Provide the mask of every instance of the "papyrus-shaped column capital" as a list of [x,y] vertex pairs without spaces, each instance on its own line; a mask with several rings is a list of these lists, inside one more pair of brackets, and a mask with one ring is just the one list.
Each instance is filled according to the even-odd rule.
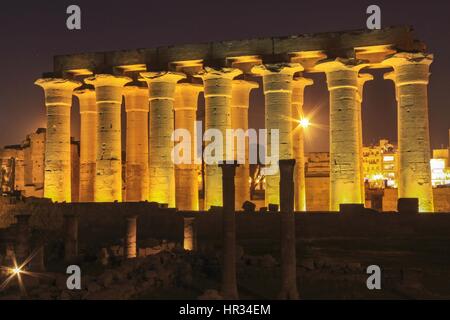
[[203,92],[203,85],[199,84],[187,83],[179,83],[176,87],[175,94],[174,109],[175,111],[188,110],[192,110],[196,111],[197,107],[198,97],[201,92]]
[[81,88],[74,91],[74,95],[79,99],[80,114],[89,113],[97,113],[96,98],[96,96],[95,89],[87,88]]
[[315,84],[313,83],[315,82],[311,79],[302,77],[294,77],[293,81],[292,82],[292,104],[303,104],[304,89],[308,86]]
[[174,100],[174,96],[176,85],[179,81],[187,77],[183,73],[173,72],[144,72],[139,74],[141,75],[143,81],[147,82],[149,89],[149,100],[158,99],[163,99]]
[[350,88],[358,90],[358,83],[357,76],[360,70],[370,65],[364,61],[355,59],[348,59],[336,58],[338,59],[325,61],[320,63],[316,65],[316,70],[321,71],[326,73],[327,77],[327,82],[328,90],[330,91],[342,88]]
[[[84,80],[85,83],[93,85],[96,89],[96,99],[97,103],[121,103],[122,101],[122,87],[127,83],[132,81],[132,79],[127,77],[121,76],[116,76],[108,74],[98,74]],[[119,87],[121,90],[117,90]]]
[[239,107],[240,108],[244,108],[248,109],[249,105],[249,99],[251,90],[259,88],[259,84],[257,82],[242,80],[233,80],[232,85],[232,98],[231,103],[233,108]]
[[125,86],[123,90],[123,94],[125,98],[125,108],[126,112],[136,111],[145,112],[149,112],[149,106],[148,102],[149,96],[149,91],[147,87],[137,86]]
[[397,53],[384,60],[383,63],[394,68],[394,73],[388,75],[386,79],[392,79],[397,87],[412,84],[421,84],[428,85],[430,75],[429,68],[433,60],[433,55],[424,53]]
[[358,74],[357,83],[358,89],[358,93],[357,97],[359,102],[361,103],[363,99],[363,91],[365,83],[374,79],[373,75],[366,73],[360,73]]
[[205,98],[219,96],[223,96],[231,98],[232,80],[236,77],[242,74],[241,70],[234,68],[223,68],[217,69],[206,67],[195,76],[202,79],[204,83],[204,92]]
[[303,71],[305,69],[298,63],[279,63],[277,64],[266,64],[254,66],[251,70],[252,73],[259,75],[263,77],[263,85],[265,94],[272,92],[292,92],[292,84],[293,76],[295,73]]
[[73,90],[78,87],[81,86],[81,82],[66,79],[54,78],[42,78],[35,81],[35,84],[39,86],[44,90],[45,94],[45,102],[46,106],[56,105],[66,105],[70,107],[72,104],[72,98]]

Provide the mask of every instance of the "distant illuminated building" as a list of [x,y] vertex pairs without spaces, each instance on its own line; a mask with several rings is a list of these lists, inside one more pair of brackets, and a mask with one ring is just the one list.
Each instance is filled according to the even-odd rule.
[[432,179],[432,183],[433,187],[444,186],[450,186],[450,179],[449,156],[449,149],[434,149],[433,152],[433,157],[430,161],[431,173]]
[[364,178],[370,189],[371,188],[397,188],[397,159],[396,146],[392,144],[386,139],[383,139],[379,141],[378,145],[368,146],[363,147],[363,166]]

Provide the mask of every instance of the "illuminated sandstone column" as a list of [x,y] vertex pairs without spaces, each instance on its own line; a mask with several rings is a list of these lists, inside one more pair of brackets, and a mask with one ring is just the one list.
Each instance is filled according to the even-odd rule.
[[35,84],[43,88],[45,93],[45,103],[47,111],[47,126],[45,150],[44,197],[56,202],[71,202],[71,154],[70,131],[70,116],[73,90],[82,84],[78,82],[64,79],[44,78],[36,81]]
[[[234,80],[232,83],[231,118],[231,128],[235,130],[241,129],[245,134],[248,129],[248,119],[249,99],[250,91],[259,87],[259,83],[241,80]],[[240,210],[245,201],[250,201],[250,181],[249,146],[249,139],[247,135],[245,137],[245,147],[239,152],[245,152],[245,162],[240,164],[236,169],[235,184],[236,185],[235,192],[235,207]],[[238,160],[237,156],[238,148],[237,144],[238,140],[236,137],[234,140],[235,150],[234,159]]]
[[[232,81],[236,76],[240,75],[242,71],[232,68],[213,69],[208,67],[198,75],[203,79],[205,100],[205,130],[212,129],[216,129],[221,132],[224,140],[226,136],[226,129],[231,129],[231,108],[232,86]],[[209,209],[213,206],[222,206],[222,173],[217,163],[213,162],[205,165],[205,210]],[[224,145],[221,161],[226,159],[226,149]]]
[[366,65],[350,60],[338,59],[334,61],[323,62],[317,65],[316,69],[326,72],[328,88],[330,95],[330,211],[339,211],[339,204],[363,204],[361,185],[361,158],[359,153],[358,96],[358,71]]
[[419,212],[434,212],[430,164],[430,149],[427,88],[429,80],[429,68],[433,58],[431,54],[417,53],[397,53],[383,62],[393,67],[394,71],[391,75],[387,75],[386,79],[393,79],[395,84],[398,107],[398,163],[399,167],[398,198],[419,198]]
[[132,258],[136,258],[137,248],[137,216],[133,215],[134,216],[128,216],[126,219],[126,233],[125,237],[126,241],[125,246],[125,257],[129,259]]
[[191,251],[196,250],[197,243],[196,242],[196,232],[195,221],[195,217],[183,217],[184,228],[184,232],[183,245],[184,250]]
[[363,159],[363,150],[362,117],[362,108],[363,94],[364,84],[368,81],[373,80],[373,76],[369,74],[359,74],[358,79],[357,109],[357,114],[358,136],[358,149],[359,149],[358,153],[360,157],[360,170],[361,180],[360,178],[361,186],[361,190],[363,205],[365,202],[365,188],[363,167],[362,163]]
[[149,187],[149,172],[148,167],[149,163],[148,152],[148,127],[149,95],[147,87],[129,86],[124,87],[125,106],[127,117],[126,146],[126,202],[139,201],[144,201],[148,199]]
[[95,90],[85,89],[78,89],[73,93],[79,98],[80,114],[80,193],[79,191],[80,202],[94,202],[96,169],[97,131],[97,121],[98,116],[95,92]]
[[176,86],[174,105],[175,117],[175,129],[183,129],[189,132],[191,139],[190,147],[191,163],[175,164],[175,173],[176,207],[180,210],[199,210],[198,185],[198,177],[199,165],[194,163],[196,152],[196,131],[195,126],[198,97],[199,93],[203,90],[203,86],[189,83],[181,83]]
[[[271,149],[271,134],[273,129],[279,130],[279,159],[293,159],[293,144],[292,123],[294,120],[292,117],[292,103],[293,75],[297,72],[302,71],[303,67],[299,64],[295,63],[279,63],[281,64],[260,65],[252,68],[252,73],[258,74],[263,77],[263,82],[265,98],[265,127],[268,132],[267,134],[266,153],[269,154]],[[267,207],[270,203],[280,205],[279,190],[280,175],[278,170],[278,174],[266,176],[266,180],[265,203]]]
[[175,183],[174,164],[171,156],[174,143],[171,138],[174,130],[174,112],[173,108],[176,84],[180,80],[185,78],[184,74],[172,72],[145,72],[140,74],[148,84],[149,90],[150,112],[149,149],[149,201],[168,204],[169,207],[175,207]]
[[122,201],[122,172],[121,127],[121,110],[123,87],[126,83],[130,82],[131,78],[104,74],[99,74],[85,80],[86,84],[91,84],[95,86],[98,115],[97,136],[96,167],[95,191],[94,202],[107,202]]
[[294,205],[294,168],[296,163],[294,159],[279,160],[280,172],[280,197],[281,201],[280,205],[281,209],[281,229],[280,233],[281,237],[281,289],[279,294],[279,298],[292,300],[299,299],[297,287],[296,256],[296,243],[295,228]]
[[292,116],[295,121],[292,122],[293,128],[293,150],[295,162],[296,164],[294,170],[294,197],[295,211],[306,211],[306,198],[305,175],[304,146],[304,128],[300,126],[298,122],[304,117],[303,111],[304,97],[304,91],[305,87],[313,84],[313,80],[301,77],[296,77],[293,82],[292,101]]

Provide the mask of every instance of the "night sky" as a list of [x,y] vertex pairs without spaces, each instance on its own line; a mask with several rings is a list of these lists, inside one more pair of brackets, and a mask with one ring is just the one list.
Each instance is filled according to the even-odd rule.
[[[0,146],[19,143],[38,127],[45,127],[45,110],[42,89],[32,84],[43,72],[52,71],[53,56],[59,54],[154,47],[164,45],[289,35],[358,29],[365,28],[367,16],[365,12],[368,5],[377,3],[382,9],[382,26],[403,25],[412,25],[420,39],[428,45],[428,51],[435,55],[429,89],[430,129],[432,149],[448,145],[448,130],[450,126],[450,27],[450,1],[362,1],[350,0],[328,1],[284,1],[280,0],[240,1],[221,0],[198,1],[147,1],[3,1],[0,5],[0,60],[2,75],[0,79]],[[364,92],[363,114],[364,144],[376,142],[380,137],[396,141],[396,106],[393,83],[382,79],[383,71],[373,72],[377,79],[366,84]],[[313,75],[316,84],[305,91],[305,111],[318,110],[312,120],[317,126],[308,129],[306,151],[328,151],[328,93],[326,89],[324,75]],[[250,127],[263,127],[264,110],[262,90],[254,90],[251,101]],[[82,31],[69,31],[66,27],[66,7],[71,4],[80,5],[82,13]],[[78,138],[79,125],[78,106],[75,102],[72,112],[72,134]]]

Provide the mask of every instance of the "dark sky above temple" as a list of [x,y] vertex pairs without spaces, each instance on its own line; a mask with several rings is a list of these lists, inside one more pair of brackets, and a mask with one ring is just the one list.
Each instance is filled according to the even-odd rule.
[[[382,9],[382,26],[403,25],[412,25],[421,39],[435,56],[429,90],[430,100],[430,131],[432,147],[437,148],[448,145],[448,130],[450,126],[450,19],[450,2],[442,0],[416,1],[367,1],[349,0],[293,1],[275,0],[245,1],[218,0],[200,1],[191,0],[175,1],[130,0],[124,1],[61,1],[3,1],[0,5],[0,62],[2,74],[0,78],[0,145],[20,143],[27,134],[45,125],[45,110],[42,90],[32,84],[44,72],[52,70],[53,56],[59,54],[153,47],[163,45],[289,35],[365,28],[367,16],[365,12],[368,5],[377,3]],[[383,72],[375,71],[376,80],[365,84],[363,111],[364,144],[374,143],[382,137],[396,141],[396,106],[392,81],[382,81]],[[308,129],[306,151],[323,151],[328,149],[328,96],[323,75],[314,75],[315,85],[306,89],[305,111],[318,110],[311,121],[319,125]],[[251,98],[250,124],[254,127],[263,127],[263,93],[255,90]],[[71,4],[80,5],[82,13],[82,31],[69,31],[66,27],[66,7]],[[75,103],[73,110],[72,135],[79,137],[78,107]]]

